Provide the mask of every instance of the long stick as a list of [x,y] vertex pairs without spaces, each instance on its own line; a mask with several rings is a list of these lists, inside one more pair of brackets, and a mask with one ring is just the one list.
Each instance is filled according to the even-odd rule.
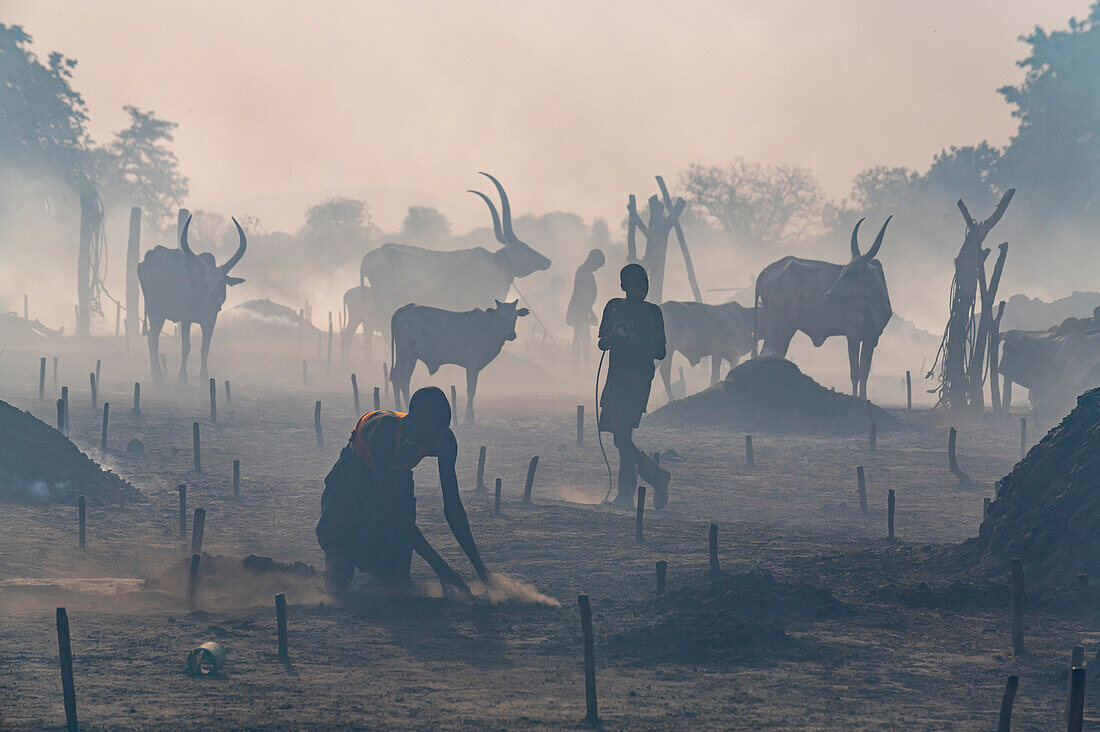
[[582,628],[585,683],[586,709],[586,715],[585,720],[590,723],[595,723],[598,719],[595,673],[594,639],[592,625],[592,616],[588,595],[578,595],[578,604],[580,612]]
[[353,394],[354,413],[358,416],[361,414],[360,409],[360,405],[359,390],[357,382],[357,375],[353,372],[350,376]]
[[318,449],[323,448],[324,445],[323,440],[321,420],[321,416],[322,402],[319,400],[315,402],[315,430]]
[[193,454],[194,472],[201,472],[201,455],[200,432],[199,422],[193,422]]
[[862,515],[868,515],[868,507],[866,489],[866,483],[864,466],[857,466],[856,472],[857,474],[857,486],[860,503],[860,511]]
[[531,497],[535,475],[539,459],[539,456],[533,456],[530,461],[527,473],[523,497],[523,503],[531,503]]
[[275,596],[275,605],[277,621],[278,647],[278,658],[283,661],[289,661],[287,635],[287,620],[286,599],[284,593],[280,593]]
[[100,453],[106,454],[107,446],[107,438],[109,415],[109,402],[105,402],[103,406],[103,411],[101,433]]
[[46,373],[46,358],[42,357],[40,360],[39,381],[38,397],[40,400],[44,398]]
[[584,405],[577,405],[577,447],[583,447],[584,423]]
[[896,499],[895,490],[893,489],[889,489],[888,496],[888,540],[895,540],[894,522]]
[[77,732],[78,728],[70,635],[68,618],[65,607],[57,607],[56,612],[56,622],[58,641],[60,666],[62,679],[64,706],[66,718],[66,729],[70,732]]
[[1014,700],[1018,689],[1018,678],[1015,674],[1008,677],[1002,700],[1000,711],[998,727],[998,732],[1009,732],[1011,727],[1011,719]]
[[1083,715],[1085,696],[1086,668],[1078,667],[1071,670],[1070,703],[1069,717],[1067,721],[1067,731],[1072,732],[1081,732],[1083,725]]
[[204,532],[206,513],[205,509],[201,508],[195,508],[192,523],[192,531],[191,554],[201,556]]
[[643,542],[643,526],[644,510],[646,494],[646,486],[642,485],[638,487],[637,500],[635,534],[635,538],[637,542]]
[[709,527],[708,539],[709,561],[709,573],[711,582],[714,583],[718,581],[721,573],[718,556],[718,528],[717,524],[711,523]]
[[484,476],[486,456],[486,446],[479,446],[476,480],[476,490],[482,491],[486,489],[484,482]]
[[181,484],[177,487],[179,499],[179,536],[181,541],[186,539],[186,515],[187,511],[186,488],[186,484]]
[[678,241],[685,263],[685,268],[695,301],[702,303],[702,296],[697,281],[693,265],[681,224],[662,176],[656,176],[656,180],[663,197],[665,206],[673,220],[674,226]]
[[217,387],[215,378],[210,378],[209,381],[210,416],[211,423],[217,424]]

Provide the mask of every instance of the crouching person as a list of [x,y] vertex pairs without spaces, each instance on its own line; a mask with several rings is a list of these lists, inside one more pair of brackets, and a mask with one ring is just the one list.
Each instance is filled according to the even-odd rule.
[[325,555],[325,578],[327,591],[336,597],[348,589],[355,567],[390,585],[408,584],[414,550],[434,569],[445,592],[455,590],[468,595],[471,591],[458,573],[432,548],[415,523],[416,515],[412,469],[426,457],[436,457],[444,504],[444,512],[451,531],[470,560],[479,578],[488,582],[489,574],[476,547],[460,497],[455,469],[458,442],[449,427],[452,412],[446,395],[436,387],[425,387],[412,394],[407,413],[383,410],[366,413],[357,423],[349,441],[326,478],[316,535]]

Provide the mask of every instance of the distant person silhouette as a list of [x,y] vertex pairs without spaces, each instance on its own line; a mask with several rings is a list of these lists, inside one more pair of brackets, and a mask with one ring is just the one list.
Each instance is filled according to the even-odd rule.
[[445,591],[452,588],[468,595],[471,591],[455,570],[434,550],[417,527],[412,468],[426,457],[436,457],[444,502],[444,515],[455,537],[483,581],[488,581],[489,573],[481,559],[460,499],[456,474],[457,440],[449,427],[452,412],[447,397],[435,386],[418,389],[409,400],[409,413],[379,410],[361,416],[347,444],[325,479],[325,489],[321,498],[322,513],[315,532],[325,555],[325,583],[330,595],[339,596],[349,585],[356,567],[386,584],[400,585],[409,583],[412,554],[416,550],[435,571]]
[[598,323],[593,310],[597,297],[597,288],[594,273],[606,263],[604,253],[599,249],[593,249],[588,254],[587,258],[576,270],[572,294],[567,308],[566,324],[573,329],[572,350],[573,367],[577,369],[583,359],[583,366],[587,369],[590,361],[591,327]]
[[653,487],[653,507],[659,509],[667,505],[670,474],[634,445],[632,435],[646,409],[655,370],[655,362],[666,358],[666,344],[663,319],[659,306],[645,301],[649,286],[648,275],[640,264],[629,264],[620,271],[620,281],[626,298],[613,298],[606,303],[600,323],[598,347],[609,354],[608,374],[600,400],[599,429],[604,432],[612,432],[619,455],[618,489],[614,504],[632,506],[637,474]]

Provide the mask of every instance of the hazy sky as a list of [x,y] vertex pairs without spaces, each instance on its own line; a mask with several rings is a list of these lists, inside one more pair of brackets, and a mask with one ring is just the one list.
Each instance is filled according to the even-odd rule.
[[134,104],[180,124],[174,148],[191,183],[191,207],[258,216],[269,229],[297,229],[309,202],[344,193],[368,199],[379,225],[395,228],[409,203],[437,204],[462,230],[486,222],[484,206],[465,189],[486,184],[476,171],[493,171],[506,184],[518,213],[570,210],[619,225],[628,192],[649,195],[654,173],[672,179],[691,162],[722,164],[736,157],[809,166],[834,197],[846,194],[853,174],[874,164],[926,167],[934,153],[951,144],[1005,143],[1016,126],[996,88],[1022,78],[1015,64],[1027,48],[1016,39],[1036,26],[1063,28],[1071,16],[1086,14],[1088,0],[652,2],[466,2],[361,2],[0,0],[0,21],[24,24],[41,56],[55,49],[79,60],[74,83],[90,105],[93,133],[100,142],[125,123],[124,104]]

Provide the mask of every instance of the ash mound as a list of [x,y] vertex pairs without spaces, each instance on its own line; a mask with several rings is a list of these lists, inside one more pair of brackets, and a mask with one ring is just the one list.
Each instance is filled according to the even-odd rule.
[[610,636],[608,644],[612,654],[649,662],[735,664],[754,664],[777,658],[824,658],[824,651],[787,633],[787,622],[791,620],[811,621],[841,618],[853,614],[851,608],[837,599],[827,590],[806,585],[782,583],[766,572],[751,572],[730,577],[713,588],[706,586],[673,592],[656,601],[654,608],[661,614],[654,624]]
[[865,401],[824,388],[789,361],[776,355],[747,360],[730,371],[724,380],[704,391],[661,407],[646,418],[646,424],[682,427],[720,428],[777,433],[794,432],[828,434],[866,434],[869,418],[876,419],[880,428],[895,423],[895,419],[884,410]]
[[24,503],[74,503],[79,495],[84,495],[91,504],[125,503],[140,497],[134,487],[113,473],[104,470],[58,431],[30,414],[0,400],[0,483],[0,500]]
[[[313,566],[299,561],[291,564],[278,562],[269,557],[250,555],[243,559],[203,553],[200,561],[197,579],[197,596],[204,605],[236,606],[269,603],[275,594],[284,593],[295,603],[322,599],[315,579],[321,575]],[[173,564],[159,576],[146,581],[145,589],[162,591],[174,595],[185,595],[189,579],[190,557]]]
[[1094,577],[1100,575],[1100,387],[1078,397],[1077,406],[1028,453],[1000,483],[998,494],[980,528],[979,536],[964,543],[959,549],[972,566],[1004,570],[1012,557],[1022,557],[1027,575],[1042,585],[1062,584],[1082,572]]

